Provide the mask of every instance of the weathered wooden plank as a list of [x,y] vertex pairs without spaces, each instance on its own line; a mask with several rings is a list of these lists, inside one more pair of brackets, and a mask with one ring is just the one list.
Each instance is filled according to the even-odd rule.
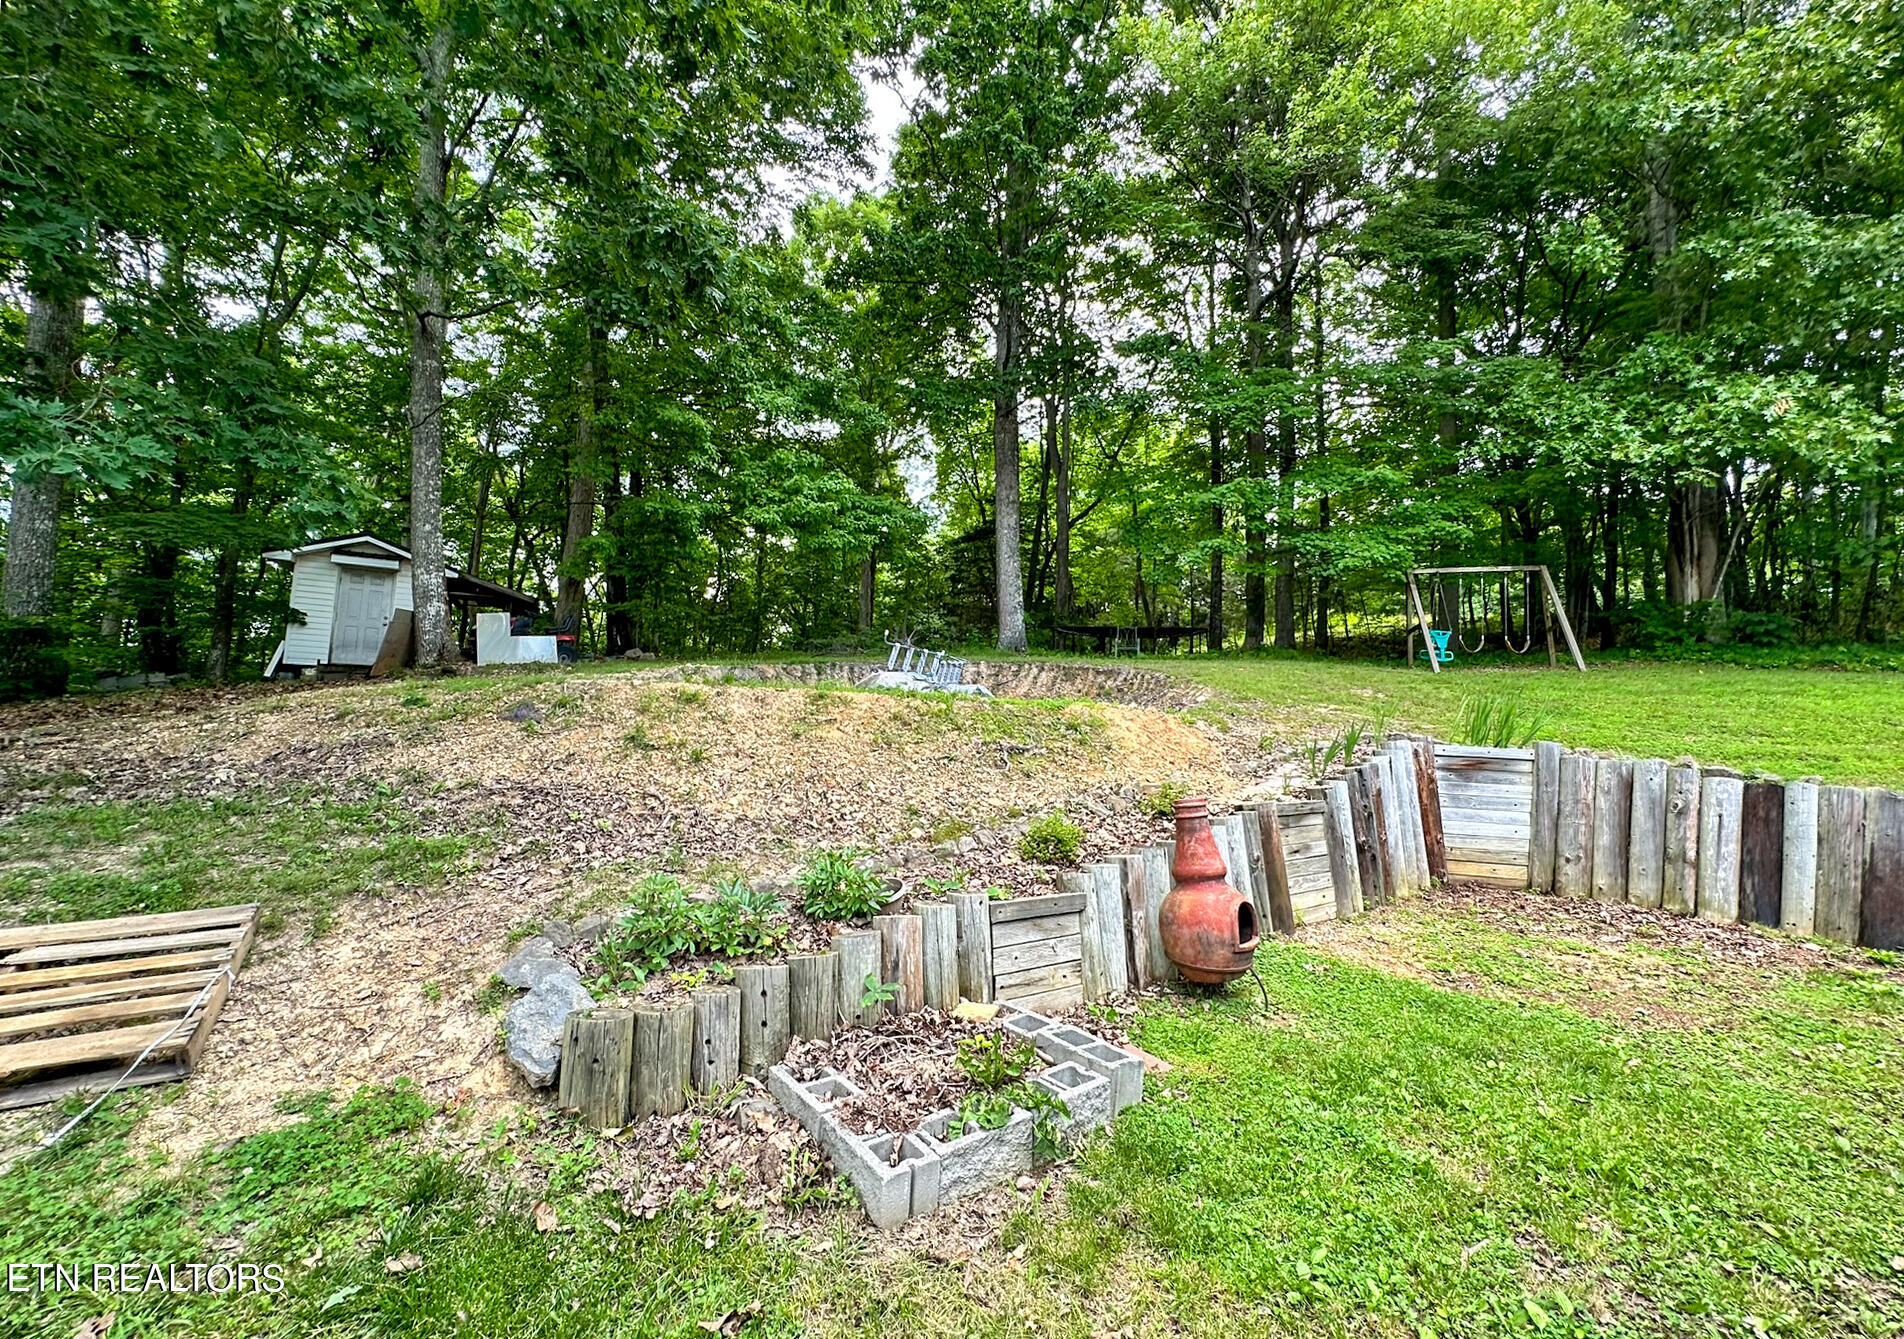
[[631,1088],[634,1060],[634,1014],[628,1009],[600,1009],[571,1015],[567,1024],[558,1075],[558,1099],[560,1107],[576,1111],[596,1129],[620,1128],[629,1122],[631,1110]]
[[179,912],[146,914],[48,924],[0,928],[0,952],[45,945],[91,941],[103,937],[111,938],[190,931],[225,926],[240,926],[255,920],[260,906],[255,903]]
[[1596,761],[1594,777],[1593,848],[1590,885],[1593,898],[1602,902],[1614,903],[1626,901],[1626,876],[1630,845],[1631,779],[1631,759],[1601,759]]
[[1081,963],[1083,955],[1082,936],[1075,935],[1029,942],[994,951],[994,972],[1000,976],[1007,976],[1041,967],[1067,963]]
[[1531,748],[1463,745],[1442,742],[1437,744],[1437,758],[1446,758],[1452,767],[1477,762],[1493,766],[1505,766],[1531,770],[1536,752]]
[[1700,919],[1735,924],[1739,918],[1739,886],[1741,846],[1740,826],[1743,798],[1743,782],[1735,777],[1709,775],[1703,778],[1699,828],[1699,866],[1696,884],[1696,911]]
[[1388,745],[1389,762],[1398,805],[1403,821],[1403,846],[1412,891],[1422,891],[1430,886],[1432,875],[1426,841],[1426,826],[1417,774],[1418,760],[1413,740],[1393,738]]
[[1038,995],[1065,989],[1081,989],[1083,981],[1082,963],[1072,962],[1039,967],[1025,971],[1000,974],[996,979],[998,998],[1005,1001],[1016,1001],[1027,995]]
[[1817,875],[1819,786],[1814,778],[1789,782],[1785,789],[1781,890],[1780,925],[1784,930],[1807,936],[1814,934],[1816,882]]
[[1149,891],[1147,911],[1146,932],[1151,944],[1152,960],[1160,981],[1176,980],[1179,972],[1164,951],[1160,925],[1160,914],[1163,901],[1174,885],[1171,867],[1174,856],[1174,843],[1164,843],[1145,848],[1143,855],[1146,872],[1146,886]]
[[1818,817],[1818,849],[1815,892],[1814,932],[1818,937],[1854,944],[1861,932],[1862,877],[1865,860],[1865,794],[1860,789],[1843,786],[1822,786],[1819,790]]
[[[1081,898],[1078,922],[1080,936],[1087,939],[1094,929],[1095,880],[1087,870],[1063,872],[1058,876],[1059,886],[1064,892]],[[1101,958],[1094,953],[1085,953],[1083,959],[1080,985],[1084,999],[1102,999],[1108,993]],[[994,954],[1000,950],[995,941]]]
[[885,1004],[878,1002],[866,1002],[869,984],[882,984],[882,937],[876,929],[838,933],[830,941],[839,966],[838,1003],[839,1015],[842,1023],[872,1026],[886,1013]]
[[69,1097],[96,1093],[110,1088],[121,1089],[173,1082],[188,1077],[191,1066],[182,1058],[155,1063],[150,1060],[128,1076],[119,1064],[74,1075],[0,1089],[0,1111],[14,1110],[61,1101]]
[[170,995],[159,995],[56,1009],[45,1009],[30,1013],[0,1018],[0,1038],[29,1036],[35,1033],[103,1022],[125,1022],[141,1018],[182,1017],[199,994],[196,990]]
[[1533,777],[1534,782],[1530,817],[1531,821],[1529,883],[1537,891],[1552,892],[1554,888],[1559,804],[1559,771],[1563,751],[1558,743],[1540,741],[1534,747],[1535,759]]
[[176,1054],[184,1049],[189,1039],[178,1019],[156,1023],[112,1029],[49,1039],[0,1045],[0,1078],[52,1067],[132,1059],[153,1043],[161,1043],[153,1054],[161,1056]]
[[889,1013],[902,1016],[918,1012],[924,1005],[923,927],[919,915],[876,915],[871,922],[881,937],[881,981],[897,984],[898,990],[887,1006]]
[[1128,951],[1125,939],[1126,913],[1123,891],[1123,868],[1119,863],[1107,861],[1093,864],[1088,868],[1093,882],[1093,895],[1081,917],[1081,938],[1084,956],[1098,955],[1101,959],[1104,989],[1107,995],[1121,995],[1129,991]]
[[1526,886],[1526,866],[1521,864],[1459,860],[1451,855],[1449,862],[1450,877],[1464,878],[1517,888]]
[[102,984],[84,983],[0,995],[0,1017],[46,1009],[75,1007],[138,997],[182,993],[193,995],[215,976],[213,971],[201,971],[158,975]]
[[1148,934],[1149,904],[1148,872],[1142,852],[1114,857],[1122,867],[1126,918],[1125,929],[1130,985],[1135,989],[1144,989],[1161,979],[1160,970],[1153,956],[1157,951]]
[[1250,877],[1249,894],[1257,911],[1259,928],[1270,924],[1273,914],[1272,903],[1273,899],[1268,880],[1267,858],[1261,846],[1262,819],[1255,806],[1238,811],[1235,816],[1238,831]]
[[1904,949],[1904,794],[1886,790],[1871,790],[1866,797],[1866,862],[1861,893],[1861,943],[1873,949]]
[[704,1095],[723,1091],[736,1082],[739,1073],[740,993],[734,986],[703,988],[692,992],[693,1024],[693,1042],[689,1077],[695,1091]]
[[1781,922],[1783,854],[1784,786],[1776,781],[1756,780],[1744,784],[1741,820],[1740,895],[1739,920],[1776,928]]
[[[1350,810],[1351,802],[1346,782],[1337,778],[1325,786],[1327,850],[1338,917],[1345,918],[1361,910],[1361,887],[1356,864],[1354,832]],[[1443,874],[1445,878],[1445,847],[1442,854]]]
[[960,976],[958,958],[957,915],[952,903],[922,902],[915,907],[921,921],[923,967],[924,971],[923,994],[925,1007],[948,1012],[958,1004],[960,996]]
[[1563,754],[1560,766],[1556,837],[1555,891],[1559,895],[1572,898],[1587,898],[1592,892],[1594,798],[1597,780],[1597,760],[1590,755],[1574,752]]
[[[1081,913],[1069,913],[1003,923],[991,927],[992,933],[991,941],[994,952],[1012,945],[1065,934],[1079,934]],[[1086,876],[1072,875],[1082,881]]]
[[1051,1012],[1075,1007],[1082,1003],[1084,998],[1080,986],[1062,986],[1047,992],[1016,995],[1011,1001],[1015,1006],[1034,1012]]
[[1667,764],[1663,759],[1641,759],[1633,763],[1628,825],[1629,839],[1627,858],[1627,900],[1634,906],[1659,908],[1662,901],[1665,863]]
[[1435,765],[1436,743],[1431,738],[1414,741],[1413,754],[1416,786],[1418,795],[1416,808],[1420,819],[1429,876],[1437,882],[1446,878],[1446,854],[1439,789]]
[[1665,865],[1662,889],[1662,908],[1668,911],[1689,915],[1696,910],[1699,858],[1700,774],[1695,766],[1673,766],[1667,771]]
[[0,966],[20,967],[46,963],[108,958],[132,958],[141,954],[202,948],[233,943],[245,933],[245,925],[235,925],[172,934],[118,937],[104,940],[44,945],[17,950],[0,959]]
[[1082,912],[1087,895],[1079,891],[1063,891],[1059,893],[990,902],[989,908],[991,922],[995,927],[1003,923],[1021,919]]
[[1259,928],[1259,933],[1292,934],[1296,925],[1291,899],[1291,889],[1286,846],[1287,834],[1279,805],[1272,803],[1255,809],[1259,845],[1262,851],[1265,889],[1265,904],[1268,915]]
[[1376,844],[1380,860],[1379,867],[1383,880],[1383,903],[1391,905],[1397,901],[1407,882],[1407,873],[1402,866],[1399,827],[1394,818],[1389,793],[1391,782],[1385,760],[1378,758],[1365,764],[1373,807]]
[[791,1031],[791,988],[789,967],[785,964],[768,965],[739,965],[734,968],[735,984],[740,993],[740,1067],[744,1072],[757,1074],[786,1057]]
[[950,896],[956,918],[959,990],[963,998],[980,1003],[992,1002],[993,996],[993,936],[996,928],[1028,922],[1008,922],[998,927],[993,927],[987,904],[989,900],[984,893],[957,893]]
[[[789,1029],[792,1036],[808,1039],[829,1039],[834,1033],[838,1017],[839,962],[836,953],[802,954],[789,956]],[[986,984],[989,992],[989,971]]]
[[14,970],[0,973],[0,992],[12,992],[80,982],[101,982],[225,965],[233,960],[230,949],[216,949],[127,960],[95,961],[68,965]]
[[1379,844],[1375,830],[1373,795],[1366,774],[1358,767],[1350,771],[1345,778],[1351,798],[1351,815],[1357,855],[1358,875],[1362,890],[1360,901],[1365,908],[1378,908],[1384,904],[1384,883],[1380,869]]
[[634,1061],[631,1088],[631,1114],[636,1120],[650,1115],[671,1116],[684,1109],[692,1079],[696,1011],[693,1003],[683,1003],[670,1007],[637,1006],[634,1012]]

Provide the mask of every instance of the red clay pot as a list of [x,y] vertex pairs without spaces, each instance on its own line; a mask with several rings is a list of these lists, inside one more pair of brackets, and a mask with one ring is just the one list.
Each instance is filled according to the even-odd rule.
[[1211,829],[1207,799],[1188,799],[1176,802],[1177,847],[1173,870],[1175,885],[1162,904],[1159,917],[1164,952],[1190,982],[1222,985],[1250,970],[1259,938],[1257,912],[1251,901],[1225,881],[1226,869]]

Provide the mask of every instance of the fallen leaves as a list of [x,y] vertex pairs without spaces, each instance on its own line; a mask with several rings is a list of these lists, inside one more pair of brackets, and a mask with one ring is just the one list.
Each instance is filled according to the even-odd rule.
[[407,1251],[397,1256],[387,1258],[382,1262],[386,1272],[395,1275],[400,1275],[414,1272],[423,1268],[425,1262],[416,1253]]
[[104,1339],[116,1319],[116,1313],[107,1313],[100,1316],[92,1317],[81,1323],[74,1335],[74,1339]]
[[555,1231],[559,1224],[558,1215],[554,1208],[545,1201],[537,1201],[534,1205],[532,1211],[534,1223],[538,1232],[547,1233]]

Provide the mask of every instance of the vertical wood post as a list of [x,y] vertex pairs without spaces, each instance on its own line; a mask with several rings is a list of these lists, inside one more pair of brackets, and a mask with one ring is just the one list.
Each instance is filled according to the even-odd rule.
[[884,1004],[864,1002],[868,980],[884,983],[881,969],[882,937],[877,930],[859,930],[836,934],[831,941],[839,965],[838,1010],[842,1022],[873,1026],[886,1012]]
[[619,1128],[629,1123],[634,1052],[634,1014],[627,1009],[602,1009],[586,1013],[578,1012],[568,1018],[560,1062],[558,1100],[561,1107],[576,1110],[596,1129]]
[[1145,848],[1143,854],[1147,895],[1146,932],[1151,948],[1151,960],[1159,981],[1175,980],[1178,975],[1177,969],[1164,952],[1160,926],[1160,913],[1163,900],[1173,887],[1172,864],[1174,857],[1174,843],[1165,843]]
[[652,1115],[671,1116],[684,1109],[691,1084],[695,1010],[691,1002],[669,1007],[637,1007],[634,1013],[634,1055],[631,1114],[637,1119]]
[[1665,875],[1662,887],[1662,908],[1668,911],[1689,915],[1696,910],[1699,855],[1700,775],[1697,766],[1682,765],[1668,768],[1665,861]]
[[1122,883],[1123,867],[1115,862],[1100,862],[1089,867],[1092,888],[1081,919],[1082,955],[1087,961],[1095,952],[1099,959],[1104,992],[1108,995],[1121,995],[1129,990],[1128,954],[1124,930],[1126,922]]
[[1593,806],[1596,784],[1596,760],[1591,755],[1569,752],[1562,757],[1560,766],[1556,838],[1555,890],[1562,897],[1587,898],[1592,890],[1593,840]]
[[1597,759],[1594,775],[1593,849],[1590,884],[1594,900],[1611,903],[1625,902],[1627,894],[1626,881],[1630,842],[1632,772],[1630,758]]
[[1784,785],[1770,779],[1745,782],[1741,812],[1740,921],[1776,928],[1782,920]]
[[830,1039],[834,1032],[839,1015],[838,993],[840,974],[838,954],[830,952],[823,954],[803,954],[789,956],[790,1033],[800,1038],[821,1040]]
[[1262,851],[1268,918],[1264,925],[1278,935],[1292,935],[1296,928],[1288,874],[1287,858],[1277,805],[1272,803],[1256,807],[1253,815],[1257,829],[1259,845]]
[[769,965],[739,965],[734,968],[735,983],[740,993],[740,1066],[746,1073],[759,1073],[784,1058],[788,1047],[791,1027],[790,974],[787,964]]
[[1102,999],[1109,991],[1102,954],[1094,947],[1096,908],[1095,880],[1090,872],[1067,871],[1059,874],[1058,881],[1060,891],[1082,897],[1082,907],[1080,918],[1080,971],[1082,996],[1086,1000]]
[[1861,899],[1865,846],[1865,795],[1860,789],[1843,786],[1824,786],[1819,789],[1818,836],[1814,929],[1816,936],[1846,943],[1855,943],[1861,930]]
[[1259,926],[1268,927],[1274,919],[1273,900],[1268,877],[1267,858],[1261,843],[1261,815],[1252,807],[1236,811],[1235,822],[1250,876],[1249,894],[1259,914]]
[[1388,762],[1392,778],[1397,810],[1401,818],[1401,831],[1404,861],[1412,891],[1424,891],[1430,885],[1430,870],[1425,837],[1425,824],[1416,772],[1416,757],[1412,740],[1393,739],[1388,742]]
[[950,898],[955,911],[960,994],[966,999],[980,1003],[992,1002],[994,992],[991,929],[988,897],[983,893],[955,893]]
[[1390,879],[1386,867],[1386,833],[1379,819],[1379,793],[1371,771],[1366,765],[1351,773],[1352,794],[1356,801],[1355,816],[1359,860],[1363,861],[1362,871],[1365,884],[1365,906],[1380,907],[1389,904]]
[[924,1007],[923,927],[920,917],[916,915],[877,915],[871,919],[881,938],[881,981],[898,984],[898,992],[886,1006],[888,1012],[902,1016],[917,1012]]
[[1627,866],[1627,900],[1634,906],[1658,908],[1662,905],[1664,883],[1667,806],[1667,763],[1662,759],[1643,759],[1634,761],[1629,812],[1629,844]]
[[957,913],[951,903],[926,902],[918,904],[917,909],[921,922],[923,967],[924,971],[923,990],[925,1007],[948,1012],[958,1004],[960,996]]
[[1815,902],[1819,838],[1819,786],[1815,778],[1789,782],[1785,788],[1780,918],[1781,929],[1806,936],[1814,935]]
[[1364,765],[1372,805],[1374,845],[1378,860],[1377,867],[1382,879],[1382,904],[1393,905],[1406,882],[1406,873],[1400,866],[1400,853],[1398,833],[1390,807],[1388,770],[1383,759],[1375,759]]
[[1428,876],[1437,883],[1446,880],[1446,848],[1435,763],[1435,741],[1429,738],[1414,741],[1413,752],[1417,798],[1417,809],[1421,822]]
[[1861,904],[1861,943],[1871,948],[1892,949],[1904,948],[1904,794],[1886,790],[1872,790],[1866,797],[1867,860],[1864,873]]
[[1743,800],[1743,782],[1734,776],[1708,775],[1703,778],[1700,809],[1697,889],[1697,914],[1701,919],[1735,924],[1739,918],[1741,837],[1740,828]]
[[692,993],[694,1031],[691,1061],[691,1083],[697,1093],[710,1094],[723,1090],[737,1081],[739,1070],[740,1014],[740,992],[735,986],[703,988]]
[[1130,986],[1135,989],[1147,988],[1159,979],[1147,926],[1149,897],[1148,873],[1142,852],[1119,855],[1113,859],[1122,867],[1125,910],[1125,931]]
[[1328,783],[1324,791],[1325,831],[1338,919],[1344,919],[1362,910],[1362,889],[1358,871],[1349,789],[1345,780],[1337,779]]
[[1563,751],[1558,743],[1542,741],[1534,745],[1534,792],[1531,815],[1529,883],[1531,887],[1540,892],[1554,892],[1559,802],[1559,775]]

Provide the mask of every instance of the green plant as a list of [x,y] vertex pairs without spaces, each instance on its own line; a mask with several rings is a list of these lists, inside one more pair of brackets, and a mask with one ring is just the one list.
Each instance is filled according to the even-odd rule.
[[1169,781],[1151,788],[1144,796],[1143,804],[1144,810],[1154,816],[1168,818],[1173,816],[1176,804],[1188,794],[1188,787],[1181,782]]
[[439,1003],[443,997],[443,991],[439,982],[429,981],[422,985],[422,993],[425,999],[433,1003]]
[[928,877],[921,880],[921,891],[929,897],[941,897],[963,890],[965,877],[962,872],[942,877]]
[[1305,751],[1306,768],[1312,782],[1320,783],[1333,768],[1351,766],[1361,743],[1372,733],[1372,727],[1366,722],[1357,722],[1339,731],[1327,740],[1310,740]]
[[981,1089],[996,1090],[1020,1080],[1039,1063],[1037,1053],[1031,1042],[1003,1033],[975,1035],[961,1040],[957,1047],[956,1065]]
[[1549,722],[1545,713],[1528,706],[1522,699],[1488,694],[1474,694],[1463,699],[1458,726],[1459,742],[1473,746],[1507,748],[1526,747],[1547,731]]
[[770,952],[783,940],[786,929],[787,906],[783,898],[771,889],[757,890],[740,878],[732,878],[718,885],[715,899],[704,906],[699,917],[702,933],[702,946],[706,951],[727,956],[748,956]]
[[882,983],[875,974],[869,973],[864,981],[859,1003],[861,1008],[870,1008],[875,1005],[888,1004],[898,997],[899,987],[898,982]]
[[682,882],[668,874],[651,875],[636,886],[629,910],[612,933],[605,935],[595,948],[600,969],[597,984],[605,991],[639,988],[648,975],[666,966],[673,959],[693,951],[701,937],[696,908]]
[[1082,848],[1085,835],[1083,829],[1071,821],[1061,810],[1031,822],[1019,843],[1019,853],[1025,860],[1050,864],[1067,864],[1075,862]]
[[852,848],[818,850],[810,856],[798,879],[803,895],[803,910],[814,919],[836,921],[863,919],[877,913],[888,901],[888,893],[879,880],[859,863],[865,853]]
[[651,738],[646,724],[638,723],[623,733],[622,742],[626,747],[639,751],[652,751],[658,747]]

